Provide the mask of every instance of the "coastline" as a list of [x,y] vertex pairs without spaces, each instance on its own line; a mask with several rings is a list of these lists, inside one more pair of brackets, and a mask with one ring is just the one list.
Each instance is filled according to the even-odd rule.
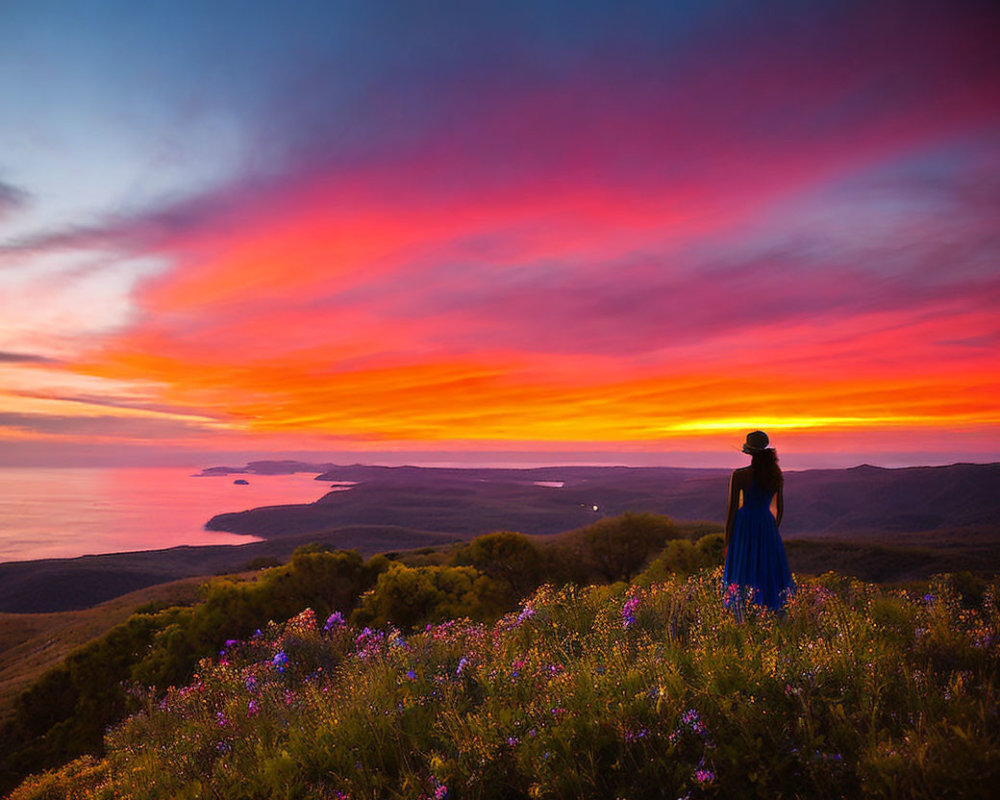
[[[0,612],[35,613],[85,608],[137,589],[176,579],[244,571],[257,559],[286,560],[297,546],[319,541],[335,549],[358,549],[363,556],[445,545],[500,529],[544,536],[582,527],[599,518],[636,510],[666,514],[679,521],[720,521],[728,471],[707,469],[598,467],[549,467],[526,470],[446,469],[352,465],[318,475],[316,480],[357,482],[351,491],[331,491],[312,503],[264,507],[213,516],[206,524],[233,533],[255,535],[260,540],[238,545],[180,546],[61,558],[0,562]],[[790,558],[816,572],[838,564],[848,572],[876,580],[898,580],[935,571],[1000,567],[1000,463],[888,469],[865,466],[844,470],[818,470],[787,473],[785,540],[791,543]]]

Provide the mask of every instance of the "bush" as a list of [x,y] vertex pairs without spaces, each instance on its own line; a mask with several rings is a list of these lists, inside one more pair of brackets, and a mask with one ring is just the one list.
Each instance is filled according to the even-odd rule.
[[646,587],[669,579],[673,576],[687,577],[707,567],[712,567],[722,563],[724,559],[724,540],[721,534],[711,534],[700,538],[696,544],[682,538],[669,541],[664,549],[634,581],[638,585]]
[[369,626],[395,625],[407,629],[429,622],[440,622],[446,619],[468,617],[483,619],[498,616],[502,609],[504,596],[503,588],[495,581],[470,566],[444,567],[409,567],[395,562],[379,576],[373,589],[362,596],[358,608],[352,613],[352,622]]
[[605,518],[567,536],[564,544],[583,569],[593,576],[604,582],[628,581],[642,569],[651,557],[665,546],[666,542],[681,536],[680,530],[668,517],[646,513],[626,513],[620,516]]
[[480,536],[458,550],[453,561],[457,565],[468,565],[507,587],[506,599],[513,606],[541,583],[543,578],[543,565],[540,548],[525,534],[504,531]]

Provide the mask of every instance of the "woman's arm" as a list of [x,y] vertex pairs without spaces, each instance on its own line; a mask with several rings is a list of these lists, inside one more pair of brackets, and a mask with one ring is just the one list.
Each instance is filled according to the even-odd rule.
[[731,476],[729,488],[729,496],[725,528],[724,540],[725,546],[728,550],[729,543],[735,520],[736,513],[739,506],[739,494],[740,490],[735,471]]
[[783,487],[779,485],[776,492],[776,512],[775,517],[776,525],[780,530],[780,527],[783,515]]

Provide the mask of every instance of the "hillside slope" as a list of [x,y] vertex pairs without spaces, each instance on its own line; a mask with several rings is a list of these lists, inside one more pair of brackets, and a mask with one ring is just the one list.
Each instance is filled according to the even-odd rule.
[[351,628],[335,615],[325,623],[309,610],[242,643],[232,642],[214,663],[203,662],[195,682],[133,717],[109,735],[107,758],[80,760],[59,771],[28,780],[10,800],[82,797],[153,800],[183,797],[302,797],[493,798],[651,797],[988,797],[1000,777],[1000,738],[996,702],[1000,657],[1000,615],[994,597],[977,609],[963,608],[944,583],[923,596],[889,591],[831,576],[802,584],[785,617],[755,612],[742,624],[718,601],[719,570],[639,588],[542,589],[492,627],[456,620],[408,632]]
[[126,594],[92,607],[76,611],[28,614],[0,613],[0,725],[6,719],[13,697],[30,682],[51,667],[59,663],[74,649],[95,639],[126,619],[142,605],[188,605],[198,599],[198,587],[204,582],[200,577],[156,585]]
[[141,588],[187,577],[206,576],[242,571],[256,559],[287,560],[295,548],[316,541],[321,541],[336,549],[356,549],[364,556],[390,551],[445,545],[459,540],[456,536],[385,525],[355,525],[317,531],[268,541],[236,546],[179,547],[161,550],[88,556],[71,559],[52,559],[0,564],[0,612],[31,613],[81,609]]

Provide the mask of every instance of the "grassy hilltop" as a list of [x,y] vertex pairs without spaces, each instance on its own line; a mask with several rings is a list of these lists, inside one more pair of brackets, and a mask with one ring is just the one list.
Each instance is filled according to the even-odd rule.
[[[739,624],[721,604],[719,567],[707,567],[688,578],[670,575],[661,558],[631,581],[583,588],[543,586],[494,624],[452,619],[403,631],[390,624],[362,625],[379,614],[378,584],[362,600],[357,624],[308,610],[241,640],[227,642],[216,657],[202,660],[189,683],[147,699],[138,712],[108,735],[106,756],[80,759],[55,772],[30,779],[11,795],[11,800],[54,798],[224,798],[819,797],[988,797],[1000,776],[1000,610],[996,584],[959,594],[954,581],[941,580],[919,593],[884,588],[832,575],[803,581],[784,618],[758,612]],[[396,566],[417,572],[439,568]]]

